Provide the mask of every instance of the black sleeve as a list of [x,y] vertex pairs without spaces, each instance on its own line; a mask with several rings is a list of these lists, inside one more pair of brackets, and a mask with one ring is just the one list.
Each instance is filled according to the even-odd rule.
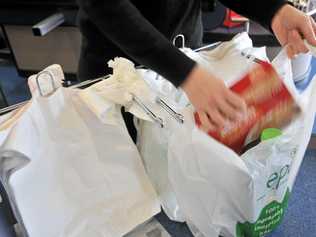
[[128,0],[78,0],[79,5],[89,18],[98,28],[102,33],[128,55],[139,63],[157,72],[169,80],[176,86],[180,85],[191,71],[195,65],[195,62],[185,55],[168,41],[149,21],[145,19],[134,5]]
[[283,0],[218,0],[221,2],[226,6],[231,9],[244,16],[256,21],[265,27],[270,29],[272,21],[273,18],[275,14],[283,5],[287,3],[287,1]]

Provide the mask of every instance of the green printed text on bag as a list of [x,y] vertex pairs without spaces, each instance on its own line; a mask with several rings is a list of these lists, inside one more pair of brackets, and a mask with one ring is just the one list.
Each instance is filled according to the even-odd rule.
[[282,202],[283,203],[280,203],[276,201],[274,201],[269,204],[262,210],[258,219],[255,223],[251,223],[247,222],[243,224],[239,223],[237,224],[236,233],[237,237],[260,237],[264,236],[269,233],[277,227],[281,222],[284,216],[285,211],[288,205],[289,195],[290,197],[290,191],[288,190]]

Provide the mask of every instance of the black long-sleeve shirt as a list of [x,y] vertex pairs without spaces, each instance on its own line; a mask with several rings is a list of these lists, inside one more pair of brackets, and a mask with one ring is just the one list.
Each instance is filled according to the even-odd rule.
[[[154,0],[150,1],[142,0],[78,0],[80,8],[79,18],[79,22],[82,33],[87,42],[89,49],[100,55],[107,55],[111,51],[114,57],[116,52],[125,54],[137,62],[146,66],[159,73],[172,82],[175,86],[179,86],[185,79],[195,65],[195,62],[190,59],[175,47],[174,47],[170,41],[174,36],[180,33],[184,34],[190,46],[195,47],[197,43],[196,39],[201,38],[202,29],[201,16],[201,0]],[[223,4],[239,13],[256,21],[267,27],[270,27],[272,19],[277,10],[285,3],[285,0],[263,0],[259,1],[251,0],[220,0]]]

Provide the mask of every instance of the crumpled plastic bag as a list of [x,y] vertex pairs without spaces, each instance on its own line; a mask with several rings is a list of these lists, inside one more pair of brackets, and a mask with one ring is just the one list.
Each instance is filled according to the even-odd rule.
[[113,74],[107,79],[93,85],[81,91],[79,94],[81,98],[102,122],[110,124],[116,124],[120,111],[120,107],[124,106],[126,111],[130,112],[140,118],[147,120],[152,120],[148,116],[133,100],[133,95],[143,99],[142,101],[149,103],[155,100],[147,84],[142,78],[141,73],[137,71],[132,62],[124,58],[116,58],[108,62],[109,67],[113,68]]

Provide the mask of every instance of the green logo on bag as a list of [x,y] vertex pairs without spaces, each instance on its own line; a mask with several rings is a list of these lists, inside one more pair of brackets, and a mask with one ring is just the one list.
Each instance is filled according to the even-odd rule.
[[288,201],[289,199],[290,193],[289,189],[288,189],[285,196],[283,201],[280,203],[276,201],[274,201],[269,204],[264,208],[262,210],[257,221],[253,223],[248,222],[242,223],[238,223],[236,227],[236,233],[237,237],[262,237],[269,233],[277,227],[281,222],[284,216],[285,211],[288,205]]
[[269,178],[267,183],[267,187],[271,189],[277,190],[280,186],[281,184],[285,183],[287,179],[286,178],[290,172],[290,166],[288,165],[286,165],[278,172],[273,173]]

